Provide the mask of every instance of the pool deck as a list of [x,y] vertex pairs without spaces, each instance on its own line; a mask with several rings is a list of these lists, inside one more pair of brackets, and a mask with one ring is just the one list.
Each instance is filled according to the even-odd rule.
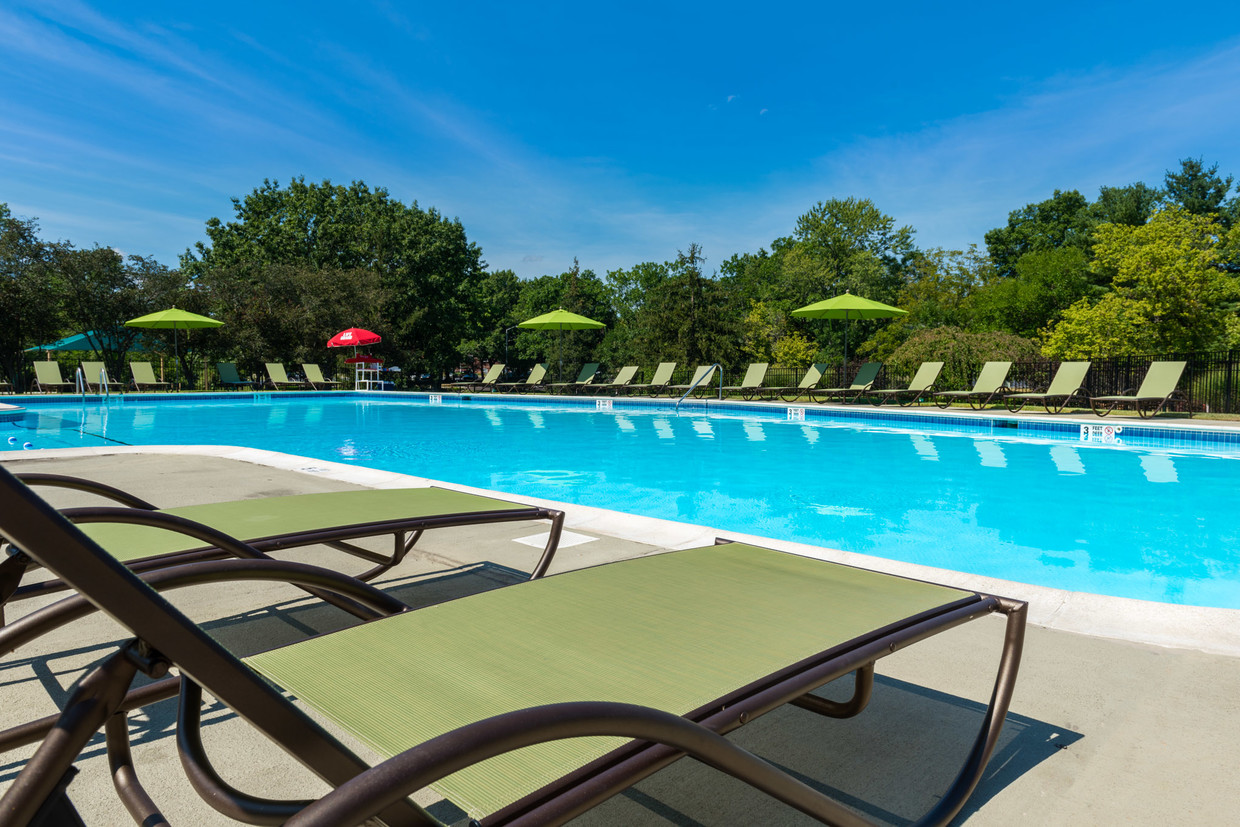
[[[758,540],[774,546],[1031,600],[1031,620],[1021,672],[1005,731],[985,779],[963,812],[966,824],[1230,823],[1240,797],[1240,724],[1240,646],[1235,642],[1240,611],[1179,612],[1177,607],[1060,593],[789,544]],[[941,756],[964,751],[987,699],[1003,632],[998,619],[966,625],[881,660],[872,706],[858,718],[836,722],[785,707],[735,733],[737,741],[885,823],[904,824],[931,805],[957,765]],[[249,449],[183,446],[170,448],[80,449],[0,454],[6,468],[79,474],[121,487],[164,506],[277,494],[428,484],[418,478]],[[578,819],[589,825],[801,824],[810,822],[710,770],[682,761]],[[410,559],[380,583],[400,595],[433,601],[505,582],[510,569],[528,569],[537,555],[538,523],[429,532]],[[340,624],[337,615],[290,590],[258,585],[239,589],[188,591],[176,601],[234,648],[251,651]],[[96,617],[12,657],[4,664],[0,726],[45,714],[121,633],[111,622]],[[566,537],[552,572],[740,535],[567,504]],[[212,706],[205,717],[207,746],[228,779],[250,791],[277,797],[315,796],[323,788],[291,759],[257,739],[242,722]],[[173,823],[232,824],[203,805],[185,780],[175,755],[170,701],[133,716],[137,768]],[[90,826],[127,823],[108,778],[106,757],[97,743],[91,746],[69,793]],[[9,784],[30,752],[23,749],[0,760],[0,791]],[[445,821],[459,820],[460,812],[428,792],[418,797]],[[338,554],[314,549],[301,558],[342,568]],[[84,495],[59,490],[48,495],[59,505],[85,504]],[[10,618],[37,606],[31,601],[11,607]]]

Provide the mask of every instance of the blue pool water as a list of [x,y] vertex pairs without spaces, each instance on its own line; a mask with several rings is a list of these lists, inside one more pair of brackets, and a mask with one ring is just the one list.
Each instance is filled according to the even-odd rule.
[[144,402],[133,396],[110,408],[36,405],[20,422],[0,424],[0,448],[19,449],[24,441],[41,448],[108,444],[226,444],[247,446],[407,473],[502,491],[608,508],[1060,588],[1182,604],[1240,608],[1240,532],[1235,493],[1240,486],[1240,455],[1096,445],[1066,438],[1054,440],[873,426],[827,420],[787,421],[782,407],[765,417],[689,414],[644,408],[607,411],[476,403],[439,406],[393,399],[246,397],[204,403]]

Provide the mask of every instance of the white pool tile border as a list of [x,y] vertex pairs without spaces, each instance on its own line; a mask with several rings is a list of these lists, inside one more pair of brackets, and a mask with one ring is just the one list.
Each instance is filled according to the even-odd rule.
[[[668,549],[689,548],[711,544],[718,537],[744,541],[815,558],[1028,601],[1030,622],[1050,629],[1161,646],[1192,649],[1211,654],[1240,656],[1240,610],[1187,606],[1061,590],[849,552],[574,504],[504,493],[502,497],[559,509],[566,513],[565,527]],[[65,458],[133,454],[160,454],[210,456],[303,473],[374,488],[426,487],[431,485],[494,497],[495,491],[404,474],[252,448],[210,445],[168,446],[120,446],[48,449],[0,454],[0,462],[57,457]]]

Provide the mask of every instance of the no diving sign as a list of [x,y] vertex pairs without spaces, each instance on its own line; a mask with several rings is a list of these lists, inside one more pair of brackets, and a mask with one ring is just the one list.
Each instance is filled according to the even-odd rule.
[[1081,424],[1080,429],[1080,441],[1116,444],[1123,444],[1119,436],[1123,430],[1122,426],[1095,424]]

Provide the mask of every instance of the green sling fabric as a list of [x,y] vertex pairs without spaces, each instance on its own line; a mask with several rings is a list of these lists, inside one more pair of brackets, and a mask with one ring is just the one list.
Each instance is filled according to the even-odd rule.
[[[528,506],[442,488],[409,488],[405,489],[361,490],[260,498],[166,509],[160,511],[206,524],[234,537],[253,540],[335,527],[408,518],[485,511],[524,509]],[[203,547],[202,541],[163,529],[128,524],[90,523],[78,527],[123,563]]]
[[[387,757],[461,725],[508,711],[550,703],[591,700],[636,703],[685,714],[787,666],[915,614],[969,597],[970,593],[740,544],[731,544],[651,556],[553,576],[417,610],[247,658],[249,665]],[[437,790],[476,818],[496,810],[623,744],[623,738],[588,738],[534,746],[458,772],[435,785]]]

